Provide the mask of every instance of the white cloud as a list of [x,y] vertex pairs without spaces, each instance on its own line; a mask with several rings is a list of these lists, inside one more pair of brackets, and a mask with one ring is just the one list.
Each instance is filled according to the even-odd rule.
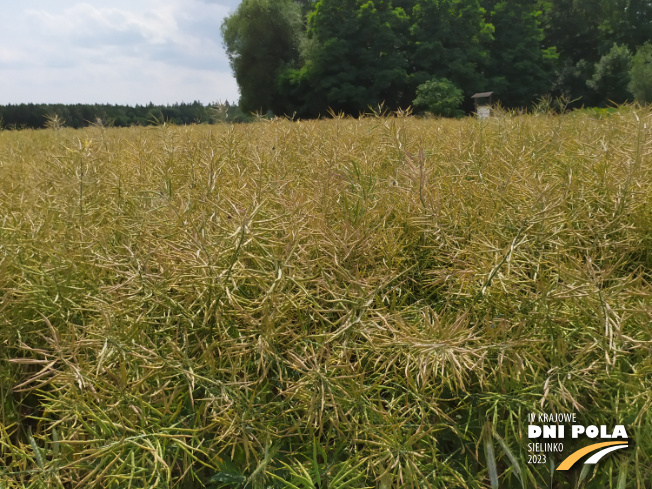
[[13,64],[19,62],[24,59],[24,54],[19,50],[8,48],[0,45],[0,65],[8,65]]
[[198,100],[206,103],[219,99],[237,101],[237,90],[221,43],[220,26],[224,16],[235,8],[236,0],[213,1],[207,0],[146,0],[136,1],[116,0],[108,8],[104,2],[72,1],[57,2],[58,7],[42,0],[24,1],[22,11],[14,5],[13,10],[0,19],[0,66],[3,72],[0,82],[0,103],[38,102],[89,103],[169,103]]

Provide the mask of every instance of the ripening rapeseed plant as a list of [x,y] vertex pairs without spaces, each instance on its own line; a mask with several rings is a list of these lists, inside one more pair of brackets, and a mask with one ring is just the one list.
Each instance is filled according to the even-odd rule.
[[[440,120],[405,117],[336,118],[318,121],[277,120],[240,125],[115,129],[103,128],[0,132],[0,487],[433,487],[551,487],[579,487],[590,478],[601,487],[645,487],[652,476],[650,353],[652,306],[652,116],[649,110],[625,107],[609,117],[500,114],[490,120]],[[542,465],[528,464],[527,413],[575,412],[590,425],[625,423],[634,445],[582,474],[553,472],[563,456]]]

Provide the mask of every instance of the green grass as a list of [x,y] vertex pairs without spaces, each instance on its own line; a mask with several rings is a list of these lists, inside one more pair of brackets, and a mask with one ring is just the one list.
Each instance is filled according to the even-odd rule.
[[[652,111],[627,107],[601,119],[588,114],[499,116],[486,121],[378,117],[298,122],[279,120],[243,125],[111,129],[101,128],[0,132],[0,488],[153,487],[485,488],[497,478],[500,488],[599,487],[644,489],[652,479]],[[625,424],[634,446],[606,458],[588,472],[551,473],[551,466],[527,464],[527,412],[576,412],[582,424]],[[582,445],[568,441],[566,454]]]

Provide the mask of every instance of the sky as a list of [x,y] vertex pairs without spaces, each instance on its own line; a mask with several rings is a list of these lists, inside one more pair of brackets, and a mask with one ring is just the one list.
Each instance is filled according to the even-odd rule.
[[0,0],[0,105],[26,103],[103,103],[137,105],[200,101],[205,104],[220,101],[238,102],[239,94],[222,43],[220,28],[223,18],[237,8],[240,0],[24,0],[16,1]]

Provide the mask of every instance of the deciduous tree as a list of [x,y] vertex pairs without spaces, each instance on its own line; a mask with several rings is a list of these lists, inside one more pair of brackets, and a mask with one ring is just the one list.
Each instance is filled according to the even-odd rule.
[[606,105],[610,103],[621,104],[631,99],[631,94],[628,88],[630,82],[631,54],[626,46],[614,44],[610,51],[602,57],[596,65],[593,77],[587,81],[587,85],[599,96],[599,105]]
[[223,21],[222,33],[227,54],[240,90],[240,107],[247,111],[268,111],[283,112],[285,103],[279,92],[279,77],[284,70],[297,64],[299,60],[299,49],[303,26],[300,5],[291,0],[243,0],[237,10]]
[[557,53],[554,47],[543,49],[542,44],[544,34],[540,22],[543,12],[530,0],[487,0],[483,4],[487,10],[488,20],[494,27],[493,40],[490,45],[490,61],[485,72],[489,80],[488,85],[505,106],[527,106],[534,100],[549,92]]
[[466,95],[485,88],[485,79],[484,72],[488,59],[488,43],[492,38],[493,26],[485,21],[485,13],[478,0],[418,0],[413,7],[411,20],[410,73],[415,87],[433,78],[447,78],[457,86],[462,88]]
[[399,35],[407,18],[403,8],[393,8],[389,0],[322,0],[317,3],[315,10],[309,18],[307,60],[300,73],[293,73],[294,84],[308,87],[307,102],[301,110],[315,116],[330,109],[354,114],[383,101],[390,107],[396,107],[406,81],[406,59],[405,50],[406,40]]
[[631,81],[629,85],[629,89],[639,103],[652,103],[652,44],[647,42],[638,49],[632,60],[632,67],[630,73],[631,77]]

